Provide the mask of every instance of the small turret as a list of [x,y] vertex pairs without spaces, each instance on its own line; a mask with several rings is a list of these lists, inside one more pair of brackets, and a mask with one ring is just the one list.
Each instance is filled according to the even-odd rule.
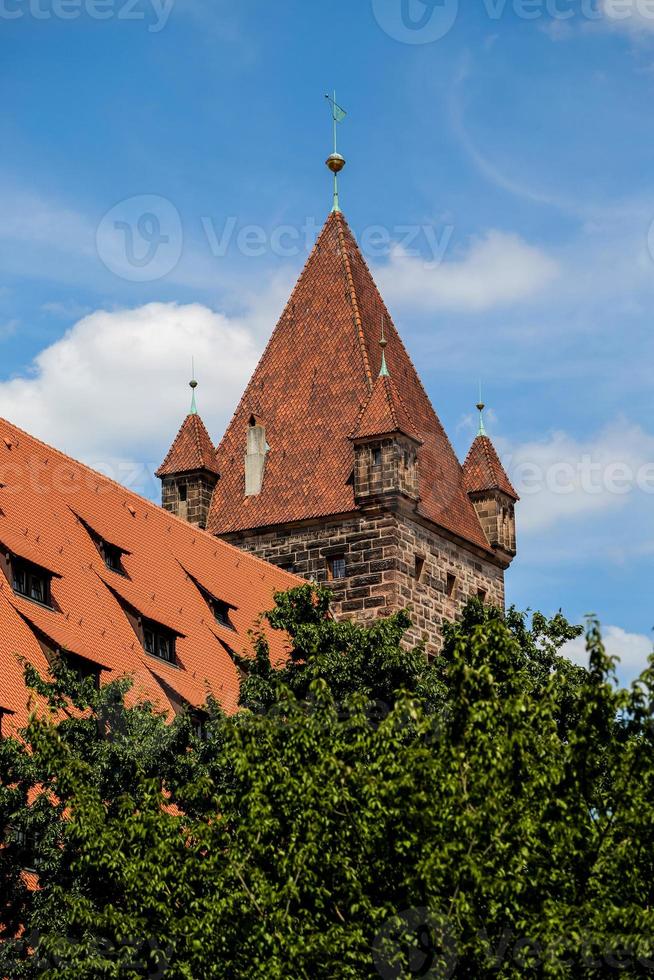
[[214,490],[219,478],[214,447],[204,424],[197,411],[195,393],[198,383],[194,378],[190,383],[192,391],[191,407],[164,461],[155,474],[162,482],[162,507],[170,512],[194,525],[205,528]]
[[398,494],[417,502],[419,498],[418,479],[418,451],[422,442],[408,413],[386,364],[385,349],[387,344],[382,326],[380,345],[382,350],[381,369],[370,395],[359,416],[356,427],[350,437],[355,449],[354,490],[356,503],[360,503],[383,495]]
[[484,403],[480,402],[477,406],[480,416],[478,434],[471,447],[463,467],[466,488],[488,542],[508,566],[516,554],[516,538],[515,505],[519,498],[502,465],[492,442],[486,433],[483,418]]

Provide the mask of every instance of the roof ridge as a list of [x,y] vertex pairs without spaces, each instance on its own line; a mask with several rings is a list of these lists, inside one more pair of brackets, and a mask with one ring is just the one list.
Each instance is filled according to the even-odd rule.
[[334,212],[337,225],[337,231],[349,294],[353,309],[353,313],[363,359],[365,372],[369,387],[373,387],[373,378],[363,330],[363,322],[356,293],[350,260],[343,230],[343,223],[347,228],[352,233],[342,212]]

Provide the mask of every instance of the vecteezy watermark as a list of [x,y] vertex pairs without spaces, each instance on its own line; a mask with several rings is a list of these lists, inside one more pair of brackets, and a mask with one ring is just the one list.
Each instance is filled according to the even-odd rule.
[[181,219],[178,211],[170,201],[161,196],[146,194],[128,198],[116,204],[101,219],[96,232],[96,246],[98,255],[106,267],[116,275],[128,281],[141,282],[151,282],[162,278],[173,270],[179,262],[183,248],[183,232]]
[[[310,251],[314,244],[321,228],[315,217],[306,217],[302,223],[278,225],[269,230],[260,225],[240,224],[237,217],[229,216],[220,223],[210,217],[204,216],[200,219],[203,232],[213,258],[222,258],[232,249],[247,257],[261,257],[269,253],[284,258],[292,258]],[[393,248],[401,250],[402,254],[409,257],[424,257],[427,261],[437,264],[444,258],[454,233],[454,225],[413,224],[397,225],[392,227],[376,224],[365,227],[358,232],[351,228],[363,253],[370,259],[378,259],[388,256]]]
[[[548,20],[558,22],[567,22],[573,19],[591,21],[622,22],[631,20],[635,23],[649,20],[654,26],[654,0],[481,0],[481,9],[490,21],[496,22],[509,15],[524,21]],[[371,0],[374,16],[380,26],[388,36],[403,43],[417,45],[433,43],[445,37],[455,25],[459,11],[459,0]]]
[[458,962],[457,947],[454,935],[447,920],[423,907],[405,910],[389,918],[375,938],[372,952],[374,966],[383,980],[394,980],[408,975],[433,980],[445,980],[453,975]]
[[453,976],[463,957],[475,959],[483,975],[500,973],[504,967],[512,967],[511,975],[540,975],[544,966],[550,975],[573,975],[576,966],[583,975],[603,976],[630,971],[629,976],[640,976],[654,973],[654,948],[650,935],[618,935],[609,941],[579,932],[543,940],[519,934],[509,926],[492,930],[481,929],[467,939],[464,947],[459,942],[453,926],[444,916],[423,906],[405,910],[390,917],[376,935],[372,948],[372,962],[383,980],[412,976],[437,980],[445,980]]
[[[172,201],[157,195],[148,194],[129,197],[113,206],[101,219],[96,232],[96,248],[101,261],[114,274],[129,281],[152,282],[164,277],[176,267],[183,254],[184,236],[180,214]],[[313,247],[323,225],[309,215],[297,224],[286,223],[267,228],[261,225],[245,224],[234,214],[220,219],[204,215],[186,223],[195,228],[196,246],[215,259],[221,259],[233,252],[248,258],[259,258],[269,254],[284,259],[307,255]],[[435,267],[443,261],[454,235],[454,225],[425,224],[369,225],[359,231],[351,229],[364,255],[370,260],[386,259],[396,249],[406,258],[419,258]]]
[[371,0],[375,18],[384,31],[392,38],[404,43],[418,45],[432,43],[445,37],[455,24],[459,9],[459,0]]
[[654,495],[654,461],[633,465],[624,460],[598,460],[588,453],[576,459],[555,461],[546,465],[522,459],[514,464],[510,455],[504,458],[504,463],[511,472],[522,497],[533,496],[545,491],[557,495],[571,495],[579,492],[591,496],[626,496],[635,491],[647,494]]
[[173,8],[175,0],[0,0],[0,20],[17,20],[27,18],[43,21],[52,20],[75,20],[85,17],[94,20],[102,21],[111,19],[123,22],[138,22],[147,24],[147,30],[151,33],[158,33],[166,26]]

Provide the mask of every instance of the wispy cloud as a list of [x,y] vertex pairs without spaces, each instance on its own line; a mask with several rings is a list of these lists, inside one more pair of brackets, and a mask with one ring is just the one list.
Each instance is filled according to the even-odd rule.
[[465,312],[480,312],[517,303],[535,295],[559,275],[558,263],[541,249],[526,242],[518,235],[491,229],[485,234],[470,241],[467,250],[450,260],[435,264],[407,254],[401,247],[395,247],[387,264],[376,269],[376,277],[390,302],[401,303],[406,307],[427,310],[447,310]]

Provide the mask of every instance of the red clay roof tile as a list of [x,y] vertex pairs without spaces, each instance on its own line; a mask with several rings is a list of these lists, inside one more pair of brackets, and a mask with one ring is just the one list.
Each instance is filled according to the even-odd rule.
[[[63,650],[94,660],[102,669],[102,680],[129,674],[135,679],[131,699],[147,698],[164,711],[171,711],[170,691],[176,692],[176,700],[201,708],[210,692],[228,712],[237,709],[240,678],[235,664],[210,628],[213,613],[189,574],[206,585],[212,595],[230,605],[231,645],[236,653],[247,656],[253,652],[249,632],[263,611],[272,607],[274,593],[300,584],[297,578],[235,548],[173,516],[121,486],[29,436],[6,421],[0,420],[0,540],[8,550],[59,574],[50,582],[55,609],[49,609],[15,594],[4,573],[0,570],[0,708],[14,713],[5,716],[5,729],[26,724],[28,693],[24,684],[21,658],[47,674],[48,662],[37,637],[41,633]],[[141,647],[117,592],[142,615],[171,626],[180,633],[176,641],[177,667],[149,656]],[[127,578],[105,568],[92,535],[76,515],[81,515],[88,528],[125,549],[122,560]],[[287,637],[268,631],[272,657],[278,662],[287,654]]]
[[350,437],[354,440],[389,435],[393,433],[403,433],[418,442],[422,441],[418,435],[394,383],[390,376],[378,376],[369,398],[361,413],[354,431]]
[[464,474],[467,488],[469,492],[482,492],[490,490],[500,490],[517,501],[519,497],[512,485],[502,465],[492,442],[488,436],[480,435],[474,440],[464,464]]
[[[351,479],[355,453],[350,437],[370,394],[381,364],[380,331],[383,318],[386,324],[388,344],[386,354],[392,379],[421,442],[419,473],[419,514],[488,552],[490,548],[466,492],[461,466],[431,404],[342,213],[330,214],[218,449],[217,460],[221,476],[214,494],[207,528],[217,535],[354,511],[356,507]],[[257,496],[245,497],[244,462],[248,418],[254,412],[261,418],[269,445],[262,489]]]
[[159,477],[169,475],[204,470],[218,475],[218,468],[215,457],[215,449],[205,426],[200,416],[196,413],[190,413],[185,419],[164,461],[155,474]]

